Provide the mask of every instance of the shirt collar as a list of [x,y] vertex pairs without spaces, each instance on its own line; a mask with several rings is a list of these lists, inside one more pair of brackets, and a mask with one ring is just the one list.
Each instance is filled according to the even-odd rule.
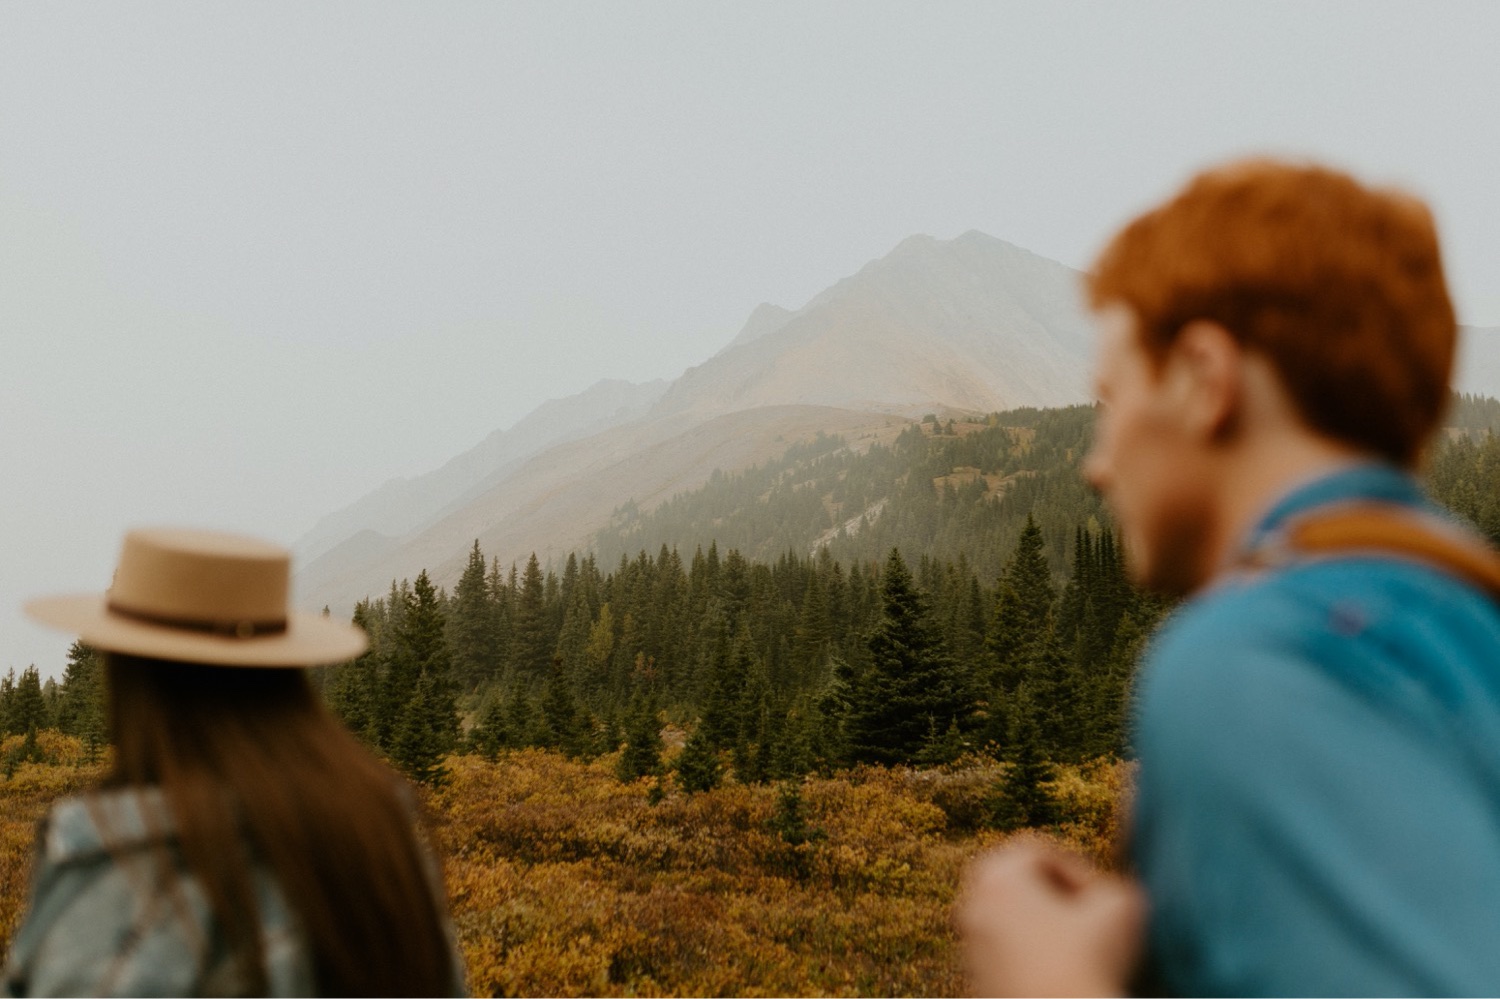
[[1413,476],[1393,465],[1376,461],[1360,461],[1319,475],[1294,486],[1282,495],[1261,518],[1246,540],[1245,549],[1253,549],[1290,519],[1317,507],[1354,501],[1384,502],[1404,506],[1431,509],[1432,505]]

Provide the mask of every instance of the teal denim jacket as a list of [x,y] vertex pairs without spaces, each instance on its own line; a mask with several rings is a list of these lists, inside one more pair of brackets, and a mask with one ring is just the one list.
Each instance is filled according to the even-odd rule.
[[[1372,553],[1306,561],[1221,583],[1182,607],[1155,638],[1138,682],[1133,742],[1140,761],[1133,855],[1151,901],[1149,947],[1157,986],[1184,995],[1500,995],[1500,609],[1480,592],[1438,569]],[[1370,464],[1351,467],[1293,490],[1268,513],[1246,543],[1254,548],[1293,517],[1326,505],[1362,499],[1426,508],[1415,481],[1392,467]]]

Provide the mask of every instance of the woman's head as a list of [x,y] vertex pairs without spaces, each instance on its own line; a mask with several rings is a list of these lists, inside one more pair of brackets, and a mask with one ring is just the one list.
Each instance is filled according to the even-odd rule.
[[260,931],[251,877],[252,864],[263,863],[274,873],[309,942],[322,990],[331,994],[427,994],[452,987],[451,948],[444,929],[441,893],[418,841],[414,809],[397,777],[375,758],[325,709],[302,670],[234,667],[158,660],[111,652],[107,668],[116,764],[112,784],[159,786],[165,794],[183,861],[200,881],[251,986],[264,987]]
[[300,666],[350,661],[368,645],[361,628],[288,608],[290,557],[284,549],[256,539],[214,532],[156,529],[127,534],[112,586],[105,594],[49,598],[27,604],[32,617],[73,632],[106,655],[116,785],[159,787],[165,796],[182,864],[201,884],[249,989],[263,992],[266,984],[253,872],[264,867],[274,876],[296,916],[312,957],[321,991],[330,994],[431,994],[451,990],[453,968],[440,887],[419,841],[414,810],[408,789],[325,709]]

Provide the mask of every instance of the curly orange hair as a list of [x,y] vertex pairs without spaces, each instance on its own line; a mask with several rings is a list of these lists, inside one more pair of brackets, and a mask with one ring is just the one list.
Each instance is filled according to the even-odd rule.
[[1446,288],[1434,222],[1426,205],[1406,193],[1368,189],[1346,174],[1320,166],[1248,159],[1199,173],[1178,196],[1134,220],[1113,239],[1099,258],[1087,285],[1094,308],[1121,301],[1135,311],[1144,347],[1160,360],[1184,325],[1197,318],[1218,322],[1246,347],[1269,357],[1310,428],[1408,467],[1415,464],[1424,443],[1439,424],[1446,405],[1456,337],[1455,315]]

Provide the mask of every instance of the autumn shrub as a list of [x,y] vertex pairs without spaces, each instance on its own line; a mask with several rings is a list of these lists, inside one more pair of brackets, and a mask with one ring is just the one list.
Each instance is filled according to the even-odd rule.
[[[619,782],[617,753],[586,762],[535,749],[501,752],[493,762],[478,756],[449,756],[450,783],[440,789],[420,789],[443,867],[471,991],[479,995],[952,995],[964,989],[948,912],[966,866],[977,853],[1006,838],[973,818],[985,788],[1004,777],[1004,765],[975,759],[940,769],[863,767],[795,784],[796,808],[787,805],[788,786],[729,784],[695,794],[666,779],[659,804],[648,804],[653,781]],[[0,785],[0,931],[8,941],[21,912],[36,820],[54,798],[82,789],[103,776],[103,765],[27,764]],[[1045,833],[1106,860],[1119,827],[1114,804],[1129,785],[1129,766],[1107,762],[1059,768],[1053,791],[1066,818]]]
[[[105,764],[71,765],[84,757],[80,740],[44,730],[37,734],[36,745],[55,762],[24,762],[17,765],[10,777],[0,783],[0,953],[6,949],[21,917],[28,894],[30,874],[35,846],[37,824],[53,801],[97,785],[105,773]],[[21,736],[13,736],[0,745],[0,751]]]
[[1117,869],[1121,866],[1128,829],[1128,810],[1133,792],[1136,763],[1107,759],[1101,759],[1080,764],[1059,765],[1050,787],[1062,819],[1053,829],[1058,837],[1108,868]]

